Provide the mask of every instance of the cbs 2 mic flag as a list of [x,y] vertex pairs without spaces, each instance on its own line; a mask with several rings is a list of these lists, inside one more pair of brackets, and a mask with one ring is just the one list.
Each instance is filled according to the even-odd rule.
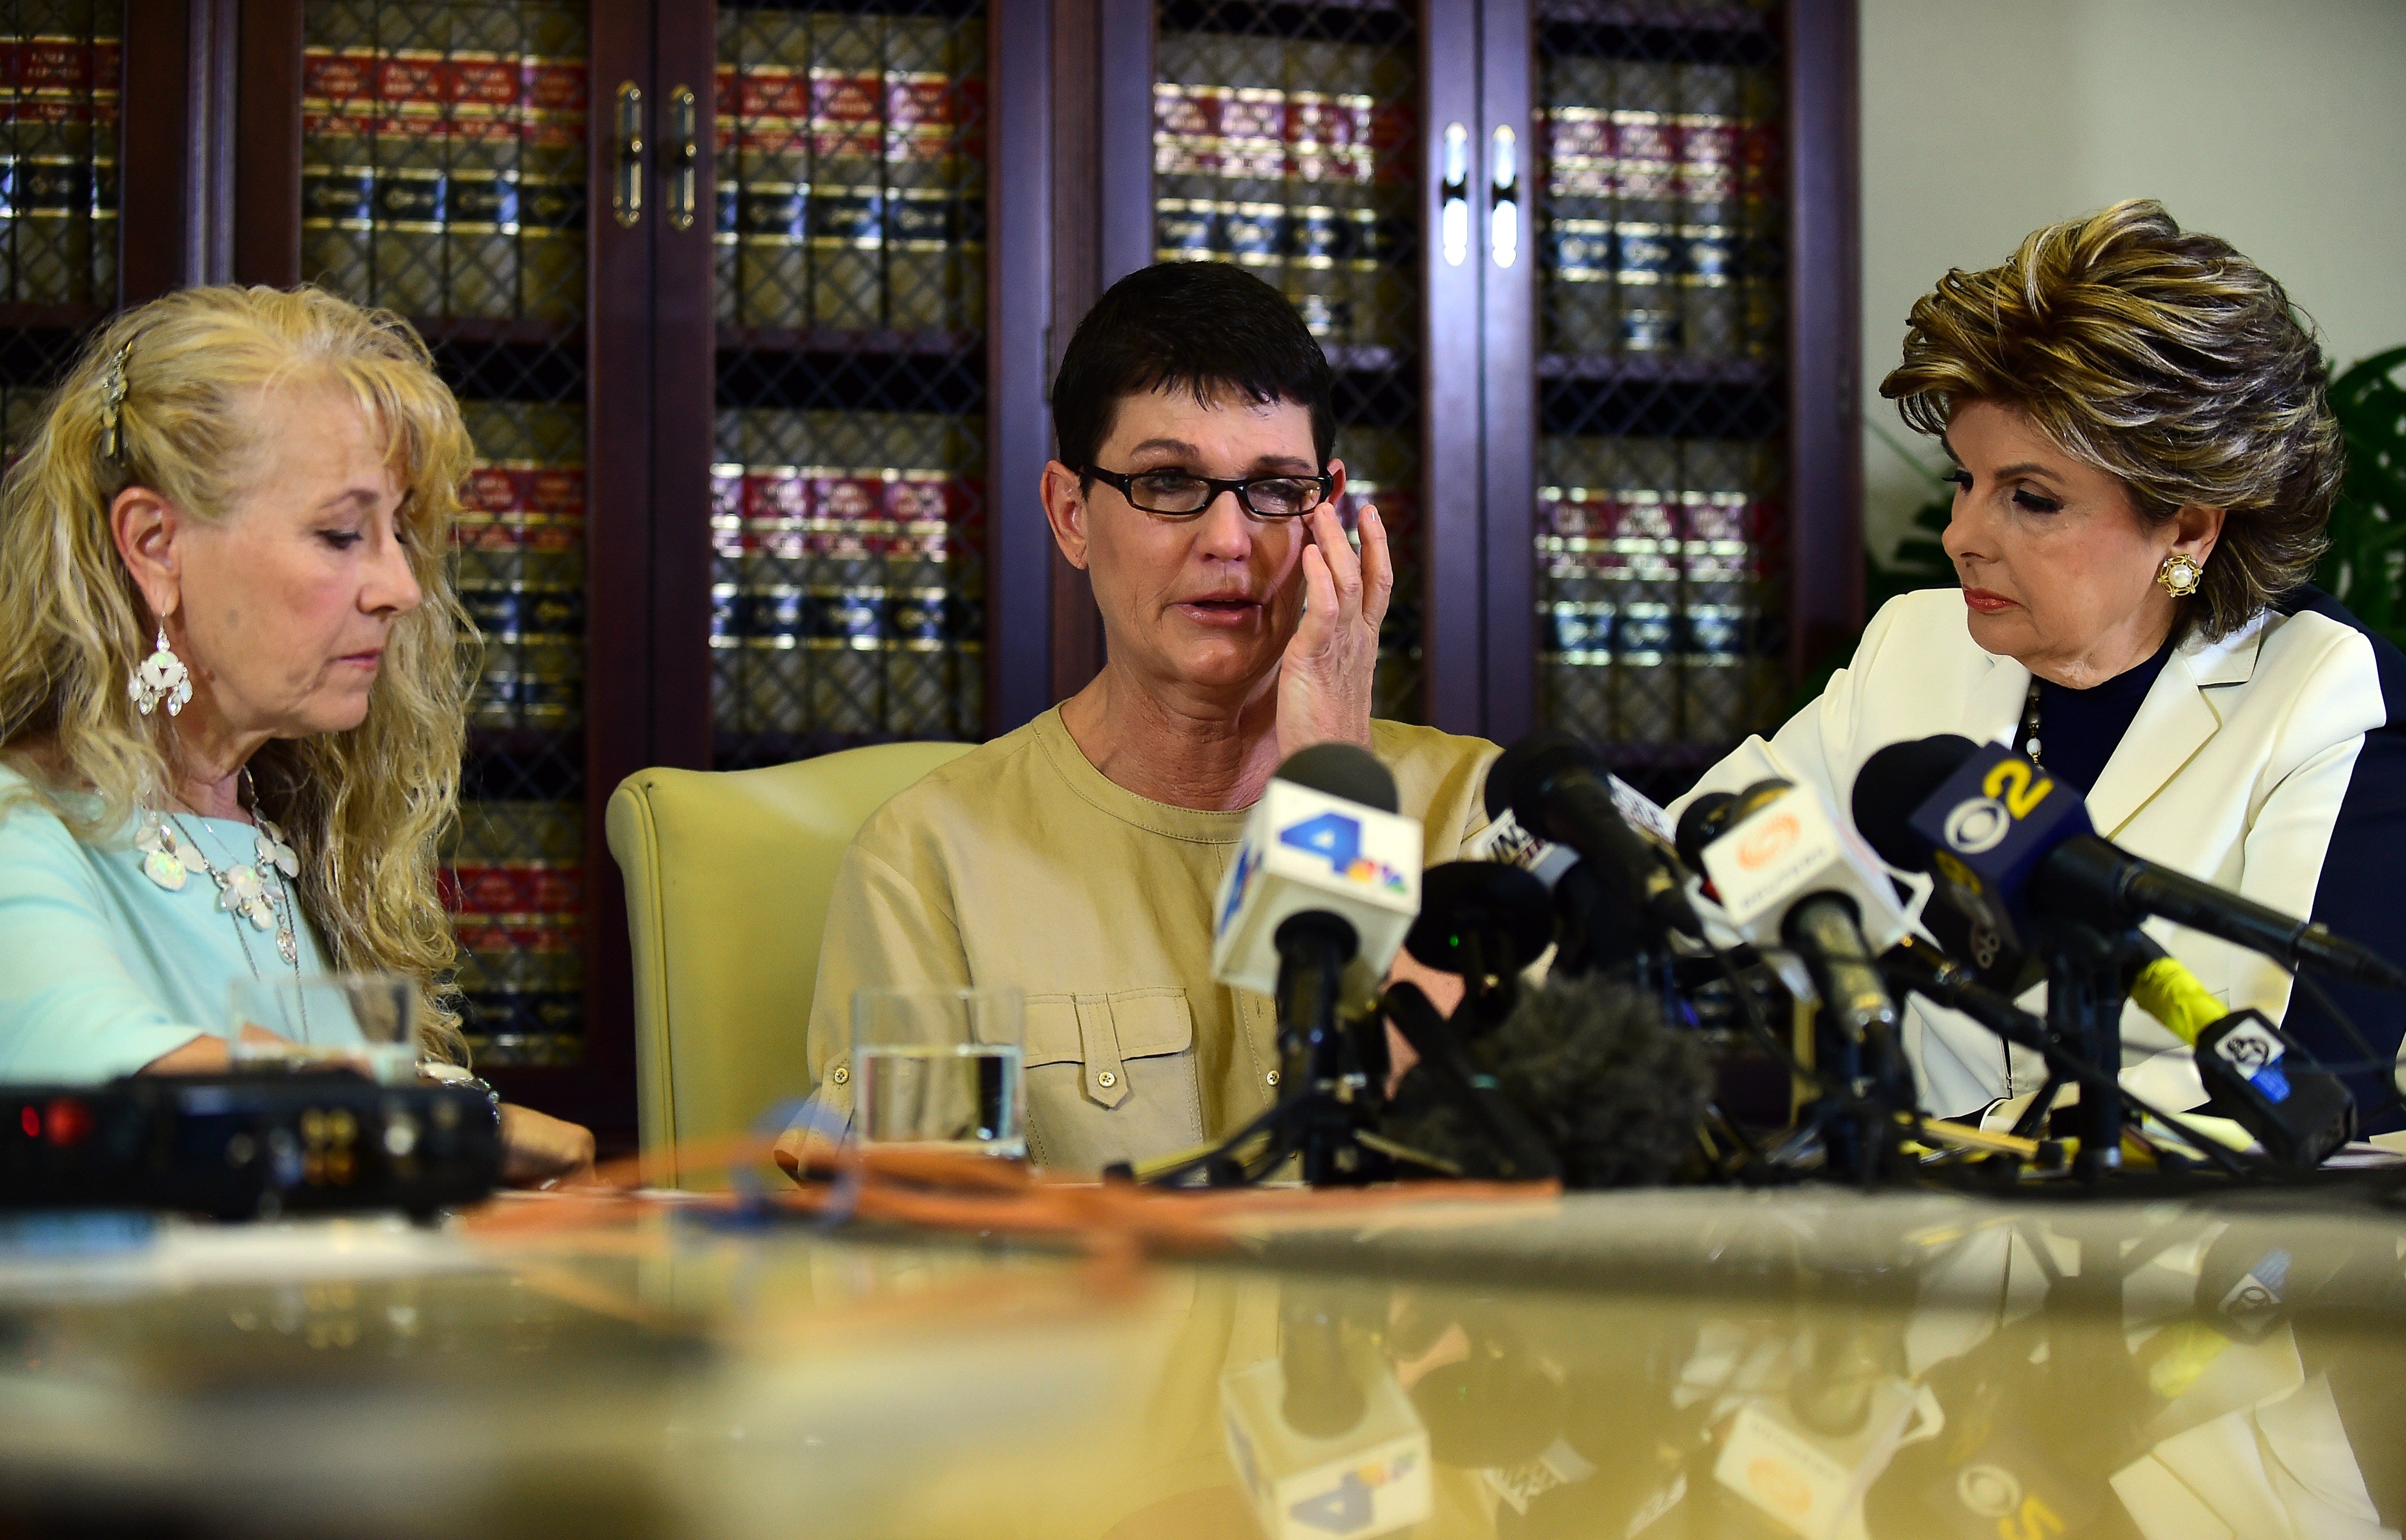
[[1943,895],[2015,951],[2025,947],[2020,928],[2023,891],[2041,861],[2067,839],[2092,832],[2084,799],[2075,791],[2061,787],[2029,760],[2003,746],[1984,743],[1912,814],[1909,827],[1932,846],[1931,870]]

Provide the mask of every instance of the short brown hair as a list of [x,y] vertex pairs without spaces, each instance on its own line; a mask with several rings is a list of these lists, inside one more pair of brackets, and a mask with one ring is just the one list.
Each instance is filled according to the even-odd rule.
[[1979,400],[2015,406],[2065,452],[2123,479],[2144,517],[2162,521],[2186,505],[2223,508],[2229,515],[2188,620],[2211,638],[2230,632],[2307,579],[2327,544],[2325,529],[2343,473],[2342,436],[2326,401],[2327,367],[2316,339],[2277,281],[2217,236],[2184,232],[2158,202],[2135,199],[2032,233],[2003,266],[1974,273],[1952,270],[1911,308],[1902,363],[1880,385],[1915,431],[1939,435],[1960,405]]

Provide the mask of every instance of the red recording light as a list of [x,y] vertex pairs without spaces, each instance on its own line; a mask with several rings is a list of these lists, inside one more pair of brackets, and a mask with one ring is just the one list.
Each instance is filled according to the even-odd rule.
[[45,1119],[50,1142],[56,1146],[64,1147],[78,1143],[92,1128],[92,1116],[84,1103],[67,1098],[55,1098],[47,1107]]
[[20,1124],[24,1134],[28,1138],[39,1138],[41,1131],[39,1114],[32,1106],[26,1106],[21,1111]]

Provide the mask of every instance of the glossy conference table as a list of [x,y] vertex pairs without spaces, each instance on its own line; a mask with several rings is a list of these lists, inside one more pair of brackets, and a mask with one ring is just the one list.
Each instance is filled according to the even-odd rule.
[[1791,1191],[1652,1193],[1235,1214],[1215,1242],[1031,1241],[780,1222],[746,1225],[686,1203],[504,1201],[437,1231],[371,1220],[243,1227],[13,1227],[0,1258],[0,1533],[90,1533],[658,1536],[1203,1536],[1256,1534],[1267,1505],[1285,1534],[1568,1535],[2378,1536],[2406,1515],[2406,1209],[2369,1196],[2107,1204]]

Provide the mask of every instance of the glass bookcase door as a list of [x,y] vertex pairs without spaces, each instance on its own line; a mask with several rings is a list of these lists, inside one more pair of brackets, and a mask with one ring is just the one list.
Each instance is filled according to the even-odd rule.
[[1424,721],[1422,626],[1420,188],[1418,178],[1419,41],[1413,7],[1389,3],[1303,7],[1243,0],[1161,0],[1156,12],[1153,145],[1153,214],[1155,260],[1232,261],[1283,290],[1323,346],[1337,372],[1337,455],[1348,466],[1347,527],[1364,503],[1377,504],[1398,558],[1395,589],[1381,641],[1374,709],[1380,717]]
[[118,302],[120,111],[123,6],[111,0],[8,0],[0,6],[0,58],[5,58],[7,123],[0,170],[0,449],[12,463],[39,424],[42,408],[85,337]]
[[1677,781],[1775,718],[1784,695],[1786,274],[1781,16],[1772,3],[1678,12],[1636,24],[1607,7],[1539,0],[1536,27],[1542,191],[1538,213],[1540,445],[1536,529],[1541,718],[1608,747],[1615,762]]
[[979,0],[893,0],[836,10],[722,3],[718,13],[715,290],[717,353],[711,523],[714,759],[722,769],[768,764],[874,741],[982,738],[984,728],[986,35]]
[[461,945],[465,1027],[479,1067],[574,1065],[584,1053],[587,937],[584,711],[587,612],[585,553],[587,17],[583,0],[308,0],[304,7],[302,276],[357,301],[399,311],[424,334],[477,447],[452,559],[460,598],[479,632],[461,824],[445,859],[443,883]]

